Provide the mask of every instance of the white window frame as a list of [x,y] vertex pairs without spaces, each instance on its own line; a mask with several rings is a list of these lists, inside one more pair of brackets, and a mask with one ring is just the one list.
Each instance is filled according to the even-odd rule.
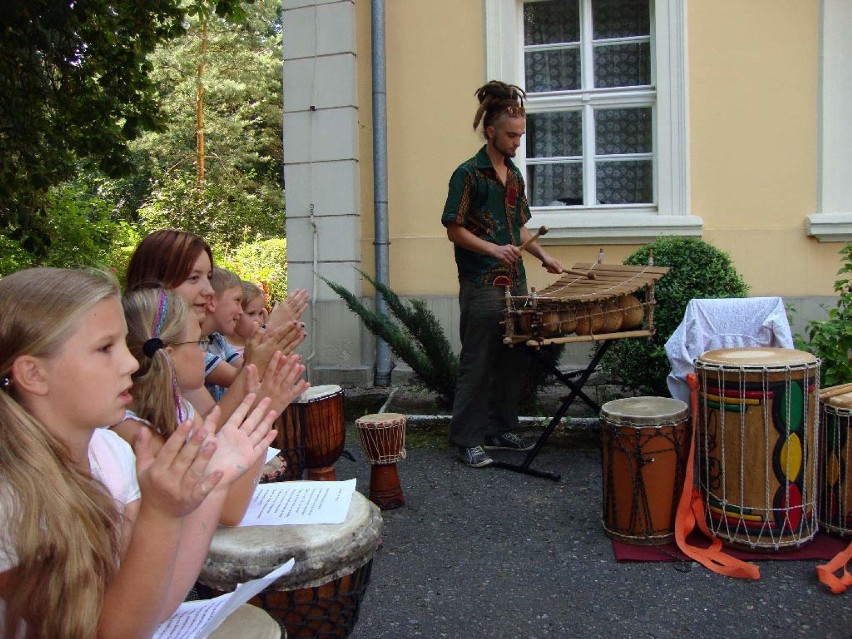
[[[703,219],[690,214],[686,66],[685,0],[651,0],[651,30],[652,86],[623,90],[595,90],[600,94],[608,94],[621,105],[625,99],[639,106],[651,106],[654,110],[654,183],[655,205],[612,205],[592,207],[534,207],[530,226],[548,225],[549,234],[541,239],[548,243],[643,243],[652,241],[662,235],[701,236]],[[485,0],[486,38],[486,79],[498,79],[523,86],[523,0]],[[528,111],[532,113],[556,101],[564,101],[564,96],[543,94],[527,102]],[[522,170],[526,169],[525,148],[521,146],[516,162]],[[576,98],[581,105],[589,99],[581,93]],[[584,177],[585,189],[594,176]],[[584,118],[584,122],[592,123],[592,118]],[[586,56],[584,64],[592,64]]]
[[852,146],[852,123],[849,116],[852,105],[852,77],[849,73],[848,62],[852,57],[852,39],[849,35],[852,24],[852,5],[846,0],[822,0],[821,7],[820,46],[819,129],[818,136],[817,211],[806,218],[807,233],[821,242],[852,242],[852,155],[849,150]]

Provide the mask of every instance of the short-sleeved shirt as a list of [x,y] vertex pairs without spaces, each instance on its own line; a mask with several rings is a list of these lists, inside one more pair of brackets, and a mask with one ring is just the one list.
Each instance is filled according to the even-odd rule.
[[[94,431],[89,444],[88,453],[92,476],[103,484],[115,500],[117,510],[122,513],[126,505],[140,498],[141,493],[136,474],[135,456],[130,445],[109,429],[99,428]],[[0,572],[4,572],[17,565],[17,557],[9,542],[7,514],[0,500]],[[7,494],[4,499],[13,499],[14,497]],[[2,624],[2,615],[0,615],[0,624]]]
[[[458,167],[451,176],[448,194],[441,220],[443,224],[456,223],[483,240],[499,245],[521,245],[521,228],[531,218],[522,174],[510,159],[506,159],[508,170],[505,186],[499,179],[484,146],[475,156]],[[525,274],[522,261],[516,262],[516,267],[510,267],[489,256],[477,253],[455,245],[455,255],[460,281],[468,281],[478,285],[491,285],[498,276],[506,276],[514,285],[525,285]]]
[[[205,358],[205,377],[222,362],[231,364],[237,359],[241,357],[241,353],[228,343],[225,337],[219,333],[215,332],[209,336],[210,340]],[[209,383],[205,383],[206,387],[213,397],[215,401],[219,401],[227,389],[223,387]]]

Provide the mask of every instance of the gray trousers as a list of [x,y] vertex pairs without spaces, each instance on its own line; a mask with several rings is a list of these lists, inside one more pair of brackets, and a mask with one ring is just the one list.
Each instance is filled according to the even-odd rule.
[[[482,445],[487,436],[516,429],[518,425],[517,407],[530,364],[530,354],[525,346],[508,347],[502,343],[504,328],[500,323],[505,302],[503,287],[478,286],[462,281],[459,293],[461,351],[460,364],[450,427],[450,444],[464,448]],[[516,287],[512,292],[519,295],[527,294],[525,287]]]

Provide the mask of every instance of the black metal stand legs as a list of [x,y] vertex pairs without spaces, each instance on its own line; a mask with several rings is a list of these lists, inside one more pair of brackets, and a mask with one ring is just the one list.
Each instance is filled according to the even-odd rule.
[[555,364],[538,354],[539,359],[556,377],[560,381],[570,389],[570,393],[563,401],[561,405],[538,439],[534,447],[529,451],[521,464],[514,464],[498,460],[494,461],[491,466],[510,470],[555,481],[560,481],[561,474],[539,470],[529,467],[547,441],[555,428],[578,397],[598,414],[600,413],[600,406],[585,394],[582,389],[612,342],[608,340],[600,342],[591,360],[586,368],[564,373],[560,371]]

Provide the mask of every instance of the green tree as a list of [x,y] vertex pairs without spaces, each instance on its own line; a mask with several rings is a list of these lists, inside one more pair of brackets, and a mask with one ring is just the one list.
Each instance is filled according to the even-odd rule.
[[241,0],[198,1],[186,6],[178,0],[142,0],[118,3],[107,0],[6,0],[0,13],[0,90],[4,98],[0,102],[0,227],[7,241],[18,242],[25,251],[43,255],[50,242],[48,190],[77,174],[80,167],[98,169],[108,176],[128,174],[133,168],[127,144],[145,130],[158,129],[163,121],[157,107],[157,92],[149,76],[152,66],[148,57],[159,41],[182,34],[188,8],[206,6],[220,15],[241,14]]
[[[247,8],[243,21],[235,22],[199,12],[189,16],[184,35],[160,46],[151,58],[154,68],[150,75],[158,88],[168,125],[163,130],[148,132],[131,145],[146,179],[125,182],[121,200],[138,211],[139,218],[145,227],[177,226],[198,232],[211,242],[232,247],[245,240],[283,236],[283,190],[281,176],[282,148],[281,31],[279,2],[260,0]],[[203,123],[203,135],[197,135],[198,123]],[[203,116],[198,113],[197,106],[203,106]]]

